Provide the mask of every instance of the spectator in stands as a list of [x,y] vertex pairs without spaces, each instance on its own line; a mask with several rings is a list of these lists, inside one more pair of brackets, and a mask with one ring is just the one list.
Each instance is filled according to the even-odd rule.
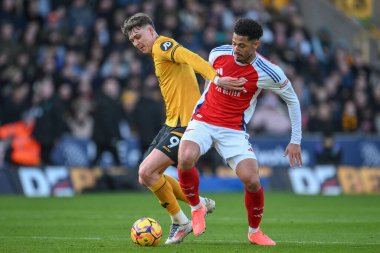
[[0,116],[0,124],[15,123],[13,122],[21,121],[23,114],[29,109],[30,105],[30,99],[28,95],[30,91],[30,87],[26,84],[15,84],[8,87],[10,95],[0,100],[1,111]]
[[380,133],[380,80],[379,83],[375,86],[372,87],[372,100],[371,102],[372,110],[374,113],[374,120],[375,128],[377,133]]
[[120,84],[116,79],[112,78],[108,78],[103,82],[101,91],[96,100],[94,111],[94,129],[92,137],[96,144],[97,149],[96,156],[94,163],[96,164],[99,162],[103,152],[107,151],[111,153],[114,160],[114,164],[120,165],[119,154],[118,156],[117,146],[120,136],[119,124],[122,119],[122,113],[121,106],[119,98],[120,92]]
[[33,138],[32,134],[34,127],[35,123],[34,118],[28,115],[24,117],[23,116],[23,120],[6,124],[0,126],[0,139],[2,142],[2,144],[5,148],[5,155],[4,159],[8,164],[26,166],[36,166],[40,165],[40,146],[38,142]]
[[[286,5],[277,3],[284,1],[237,1],[233,0],[221,1],[192,1],[110,0],[88,1],[83,0],[61,1],[54,0],[40,1],[26,1],[4,0],[0,3],[0,124],[20,120],[21,115],[31,106],[31,97],[37,95],[39,87],[33,84],[47,77],[51,79],[55,90],[59,91],[59,96],[52,96],[52,104],[63,104],[65,108],[70,108],[72,100],[59,97],[69,90],[63,84],[69,84],[72,88],[72,97],[85,97],[91,105],[95,100],[94,93],[101,89],[104,78],[116,77],[121,90],[132,89],[138,93],[139,102],[136,108],[150,108],[156,102],[155,113],[163,114],[163,108],[157,105],[163,102],[160,98],[148,106],[142,104],[146,97],[144,83],[149,82],[149,73],[153,73],[153,66],[149,59],[135,53],[128,45],[119,29],[119,24],[123,22],[125,16],[142,11],[151,14],[160,33],[179,38],[179,42],[193,49],[202,56],[206,56],[208,51],[216,45],[230,43],[230,31],[236,18],[240,16],[250,17],[261,22],[264,29],[263,42],[259,52],[282,67],[291,79],[301,102],[306,131],[323,132],[327,128],[344,132],[369,134],[380,133],[380,88],[380,69],[366,62],[360,50],[351,48],[334,37],[329,29],[325,27],[312,34],[304,24],[303,17],[293,0]],[[19,102],[15,102],[26,89],[28,94]],[[347,113],[353,108],[357,116],[349,117]],[[344,104],[350,101],[350,110],[344,110]],[[318,129],[316,122],[328,124]],[[58,140],[59,134],[55,133],[53,139]],[[269,132],[263,127],[263,133]],[[274,10],[269,8],[275,4]],[[74,102],[76,106],[81,103]]]
[[321,165],[327,164],[328,165],[340,165],[342,158],[342,150],[340,146],[341,145],[336,144],[332,132],[324,132],[323,135],[322,139],[321,144],[317,146],[315,152],[316,164]]
[[93,143],[91,140],[93,133],[94,120],[92,116],[92,112],[93,106],[92,102],[83,96],[79,96],[74,99],[71,102],[70,108],[67,108],[64,119],[67,126],[67,130],[60,140],[55,146],[52,152],[52,159],[55,164],[70,166],[77,166],[86,167],[91,166],[92,161],[94,160],[95,152]]
[[73,0],[71,6],[69,7],[68,14],[68,20],[70,24],[70,27],[73,27],[77,29],[79,27],[83,27],[85,32],[86,31],[90,31],[94,23],[95,18],[95,14],[90,6],[87,2],[86,0]]
[[35,83],[35,92],[34,101],[35,105],[33,111],[36,117],[35,126],[33,133],[34,138],[37,140],[41,147],[41,159],[43,164],[47,165],[51,164],[51,160],[50,155],[52,150],[54,146],[58,141],[64,131],[65,127],[63,119],[63,112],[62,107],[54,95],[54,91],[55,91],[52,79],[48,77],[43,78]]
[[272,135],[282,135],[288,133],[290,130],[290,122],[287,110],[278,98],[279,97],[271,93],[266,93],[258,104],[258,107],[248,127],[252,129],[257,133],[268,133]]
[[72,102],[71,107],[67,116],[65,120],[69,130],[72,136],[79,139],[90,140],[93,135],[94,124],[94,120],[92,116],[92,104],[86,99],[82,97],[79,97]]
[[136,124],[136,105],[140,98],[139,94],[136,90],[130,89],[123,91],[121,98],[122,107],[123,111],[123,116],[127,122],[129,127],[132,132],[138,132],[138,128]]
[[[165,119],[165,116],[162,109],[163,105],[160,99],[159,91],[156,87],[145,84],[141,95],[136,105],[135,112],[134,123],[139,134],[142,153],[148,150],[149,146],[159,130],[161,129]],[[156,82],[156,78],[150,78],[147,82],[152,81]]]
[[73,86],[69,83],[66,82],[62,83],[58,86],[57,97],[58,95],[58,100],[61,104],[64,112],[66,112],[69,108],[71,103],[74,96]]
[[351,100],[348,101],[344,103],[342,114],[341,117],[341,130],[344,132],[351,132],[355,131],[358,127],[358,120],[357,109],[355,103]]
[[308,130],[311,132],[326,132],[333,131],[334,129],[334,123],[332,117],[332,113],[331,108],[328,103],[324,102],[326,103],[321,103],[320,105],[313,107],[310,111],[310,118],[308,124]]

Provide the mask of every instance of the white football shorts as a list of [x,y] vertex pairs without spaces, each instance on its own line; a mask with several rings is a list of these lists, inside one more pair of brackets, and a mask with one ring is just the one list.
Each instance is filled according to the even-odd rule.
[[200,147],[200,155],[204,155],[213,145],[217,151],[225,160],[231,168],[235,170],[239,162],[248,158],[257,159],[249,140],[249,135],[245,131],[241,131],[223,127],[216,126],[203,122],[195,120],[190,121],[184,134],[181,140],[188,140],[197,143]]

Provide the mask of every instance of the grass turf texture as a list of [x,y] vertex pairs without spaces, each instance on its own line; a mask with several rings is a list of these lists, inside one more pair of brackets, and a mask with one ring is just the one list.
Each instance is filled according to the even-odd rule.
[[[170,220],[163,208],[159,206],[154,196],[149,193],[118,193],[116,194],[97,194],[77,196],[72,198],[42,198],[30,199],[23,197],[0,196],[0,252],[9,253],[26,253],[92,252],[122,253],[129,252],[203,252],[324,252],[380,252],[380,205],[379,196],[345,196],[335,197],[313,196],[297,196],[285,193],[266,193],[265,215],[262,224],[263,231],[279,244],[274,247],[264,247],[249,244],[247,238],[247,220],[244,205],[244,193],[204,194],[216,200],[217,208],[207,219],[207,230],[202,236],[194,237],[191,233],[182,244],[166,246],[164,242],[168,234]],[[142,217],[153,217],[163,226],[163,237],[160,244],[153,248],[140,247],[131,243],[129,231],[134,221]],[[185,211],[190,217],[189,208],[183,205]]]

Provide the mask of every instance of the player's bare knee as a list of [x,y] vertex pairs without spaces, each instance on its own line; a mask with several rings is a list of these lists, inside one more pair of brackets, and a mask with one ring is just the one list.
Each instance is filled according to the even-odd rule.
[[139,173],[139,180],[140,184],[146,185],[146,182],[149,181],[150,175],[152,173],[148,173],[148,170],[144,167],[146,166],[140,165],[138,175]]
[[179,160],[178,163],[178,169],[182,171],[185,171],[190,169],[192,167],[184,160]]
[[138,178],[139,184],[140,184],[144,186],[146,186],[146,185],[142,177],[139,176],[139,180]]
[[144,178],[145,176],[142,170],[139,170],[139,183],[143,185],[145,185],[145,181]]
[[147,187],[150,187],[156,184],[161,176],[156,169],[155,171],[153,167],[149,167],[152,165],[147,165],[143,163],[142,163],[139,168],[139,173],[138,171],[139,177],[139,182],[140,182]]
[[260,179],[258,178],[250,178],[248,179],[243,181],[243,183],[246,189],[251,192],[256,192],[260,190],[261,186]]
[[188,170],[192,168],[194,166],[195,162],[193,155],[192,156],[191,152],[182,152],[179,156],[178,162],[180,171],[181,170]]

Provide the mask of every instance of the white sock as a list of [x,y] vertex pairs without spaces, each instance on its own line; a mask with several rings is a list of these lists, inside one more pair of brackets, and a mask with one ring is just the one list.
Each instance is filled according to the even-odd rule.
[[248,230],[249,234],[255,233],[259,231],[259,227],[257,228],[253,228],[249,226],[249,232]]
[[173,216],[171,216],[172,223],[174,224],[178,224],[182,225],[188,223],[189,221],[189,220],[185,214],[184,214],[182,210],[181,209],[178,213]]
[[193,211],[199,209],[203,204],[205,207],[206,201],[205,203],[205,198],[200,196],[199,199],[200,197],[200,203],[198,205],[194,206],[190,205],[191,209],[191,211]]
[[200,201],[200,203],[195,206],[190,205],[191,209],[191,211],[193,211],[199,209],[202,205],[202,201]]

